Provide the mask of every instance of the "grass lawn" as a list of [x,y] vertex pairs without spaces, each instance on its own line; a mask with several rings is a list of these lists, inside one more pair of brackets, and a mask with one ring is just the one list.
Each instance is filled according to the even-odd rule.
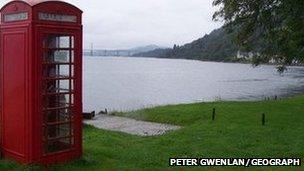
[[[161,136],[155,137],[142,137],[134,136],[122,133],[99,130],[89,126],[85,126],[84,133],[84,158],[66,165],[49,168],[51,170],[87,170],[89,171],[98,170],[168,170],[173,169],[168,167],[168,159],[171,157],[262,157],[299,157],[304,159],[304,96],[298,96],[293,98],[276,101],[248,102],[225,102],[203,103],[165,106],[125,113],[118,114],[138,119],[156,122],[167,123],[183,126],[183,129]],[[42,170],[42,168],[36,167],[20,167],[13,163],[6,161],[0,161],[0,170]],[[304,167],[296,168],[284,167],[278,168],[249,168],[249,170],[304,170]],[[205,168],[197,167],[193,170],[207,169],[220,170],[242,170],[246,168]],[[211,114],[214,107],[216,108],[216,120],[211,122]],[[266,114],[266,126],[261,125],[262,112]],[[185,168],[174,168],[180,170]]]

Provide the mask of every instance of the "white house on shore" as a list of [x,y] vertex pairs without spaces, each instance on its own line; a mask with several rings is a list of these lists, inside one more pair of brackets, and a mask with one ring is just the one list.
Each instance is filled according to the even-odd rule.
[[239,50],[237,53],[237,54],[236,58],[239,59],[247,59],[247,60],[251,59],[256,55],[261,55],[259,53],[251,52],[243,52]]

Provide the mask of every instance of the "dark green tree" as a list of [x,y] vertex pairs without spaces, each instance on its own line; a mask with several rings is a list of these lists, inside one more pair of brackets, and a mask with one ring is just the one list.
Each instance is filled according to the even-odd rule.
[[272,58],[282,65],[282,70],[284,66],[296,61],[300,63],[304,63],[304,0],[214,0],[213,5],[219,7],[219,10],[214,14],[213,19],[216,20],[223,20],[225,23],[225,28],[231,32],[235,33],[234,40],[239,47],[249,50],[254,46],[254,42],[259,42],[264,45],[258,51],[262,54],[256,57],[253,61],[257,65]]

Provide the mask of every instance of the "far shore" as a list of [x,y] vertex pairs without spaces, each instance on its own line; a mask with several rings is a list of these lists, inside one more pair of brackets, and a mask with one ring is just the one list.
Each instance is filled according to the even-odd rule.
[[[240,64],[252,64],[252,62],[250,61],[234,61],[236,62],[232,61],[217,61],[207,60],[195,59],[179,58],[168,58],[152,57],[146,57],[130,56],[84,56],[87,57],[102,57],[106,58],[109,57],[113,57],[130,58],[142,58],[159,59],[164,59],[181,60],[188,60],[193,61],[210,62],[225,63]],[[265,65],[276,66],[281,64],[271,63],[263,63],[259,65]],[[296,64],[292,65],[287,65],[287,67],[292,67],[296,66],[303,67],[304,65],[304,64]]]

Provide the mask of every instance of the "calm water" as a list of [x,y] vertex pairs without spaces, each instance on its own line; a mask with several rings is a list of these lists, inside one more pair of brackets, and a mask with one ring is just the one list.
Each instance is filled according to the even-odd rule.
[[260,100],[267,96],[272,96],[276,95],[281,96],[292,95],[303,92],[304,88],[304,68],[300,67],[292,67],[283,75],[278,74],[273,66],[262,66],[254,68],[250,65],[194,61],[188,60],[164,59],[142,58],[112,57],[84,57],[84,110],[89,111],[94,110],[98,111],[105,108],[112,110],[130,110],[158,105],[171,104],[188,103],[201,101],[228,100]]

